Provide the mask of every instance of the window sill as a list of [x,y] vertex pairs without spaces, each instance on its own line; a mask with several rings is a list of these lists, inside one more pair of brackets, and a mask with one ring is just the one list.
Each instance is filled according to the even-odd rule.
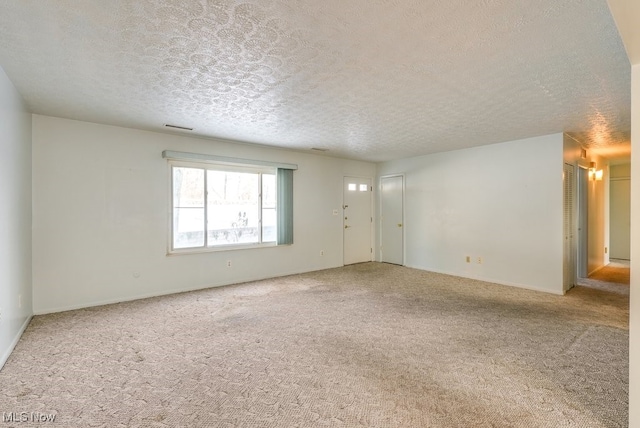
[[204,247],[190,248],[168,250],[167,256],[172,256],[193,254],[210,253],[231,251],[264,248],[275,247],[278,245],[274,242],[270,242],[268,243],[244,244],[238,244],[222,245],[213,247],[209,247],[203,248]]

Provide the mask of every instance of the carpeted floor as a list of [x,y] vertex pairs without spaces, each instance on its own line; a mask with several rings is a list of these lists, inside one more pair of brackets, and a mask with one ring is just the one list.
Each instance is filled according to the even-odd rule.
[[611,282],[621,284],[630,285],[630,268],[628,264],[617,262],[611,262],[611,263],[599,269],[595,272],[589,275],[589,279],[607,282]]
[[628,295],[587,287],[576,287],[563,297],[377,263],[368,263],[293,276],[69,312],[35,317],[0,374],[0,412],[56,414],[56,423],[37,423],[32,426],[89,427],[555,427],[627,427],[628,421]]

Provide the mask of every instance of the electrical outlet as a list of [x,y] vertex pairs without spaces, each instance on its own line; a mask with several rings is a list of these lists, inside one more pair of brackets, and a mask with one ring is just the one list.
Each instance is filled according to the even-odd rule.
[[22,308],[22,296],[20,293],[18,296],[18,308]]
[[228,268],[232,267],[232,263],[229,259],[226,263],[227,267],[230,267]]
[[608,252],[608,247],[605,247],[604,249],[604,253],[607,254]]
[[477,259],[477,263],[480,264],[484,263],[483,262],[482,257],[478,257]]
[[466,256],[466,263],[471,263],[471,258],[470,256]]
[[320,250],[320,256],[324,256],[324,250]]

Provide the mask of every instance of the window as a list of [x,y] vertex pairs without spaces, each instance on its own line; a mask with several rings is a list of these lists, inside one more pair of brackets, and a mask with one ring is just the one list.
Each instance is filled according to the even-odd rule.
[[179,163],[173,162],[171,166],[172,196],[172,250],[207,248],[230,246],[276,243],[277,235],[277,209],[276,168],[235,167],[223,165],[203,165]]
[[162,155],[169,163],[171,188],[169,253],[194,252],[251,247],[293,244],[293,172],[298,165],[258,160],[251,160],[212,155],[164,150]]
[[354,191],[359,190],[360,192],[364,192],[369,191],[369,186],[366,184],[362,184],[358,185],[355,183],[348,183],[347,189],[349,190],[347,191]]

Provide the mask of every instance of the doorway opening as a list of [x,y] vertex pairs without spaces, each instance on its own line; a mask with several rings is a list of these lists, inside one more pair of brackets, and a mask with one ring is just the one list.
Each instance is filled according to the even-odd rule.
[[[589,242],[590,236],[579,229],[579,237],[584,243],[579,243],[578,256],[578,285],[610,290],[619,293],[625,294],[629,292],[630,272],[630,163],[614,163],[609,165],[608,181],[595,180],[582,170],[578,180],[578,221],[585,226],[578,226],[593,231],[605,230],[603,242],[604,252],[601,259],[598,236],[593,237],[595,242]],[[594,205],[596,210],[601,209],[609,213],[608,220],[606,214],[602,217],[593,213]],[[604,198],[607,207],[598,207],[599,198]],[[603,196],[598,196],[598,192],[604,192]],[[594,198],[587,202],[587,197]]]

